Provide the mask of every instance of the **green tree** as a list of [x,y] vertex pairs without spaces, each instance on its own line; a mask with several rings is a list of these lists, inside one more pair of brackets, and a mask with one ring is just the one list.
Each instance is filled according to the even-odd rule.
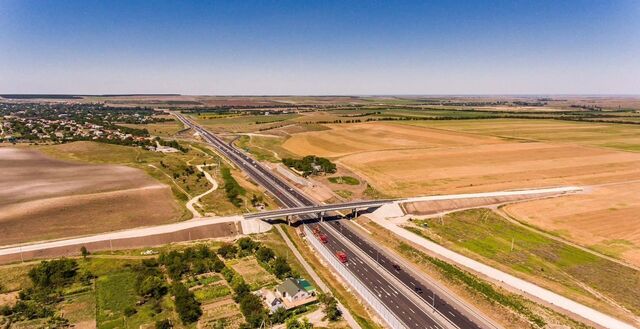
[[36,289],[48,290],[60,287],[71,283],[74,279],[77,273],[78,265],[76,261],[74,260],[62,258],[57,260],[47,261],[43,261],[37,266],[31,269],[28,274]]
[[342,315],[341,311],[338,309],[338,305],[337,301],[333,296],[326,294],[319,294],[318,297],[319,301],[325,305],[323,311],[325,315],[324,319],[331,321],[336,321],[340,319]]
[[278,257],[272,262],[272,266],[271,266],[273,274],[280,279],[282,279],[288,277],[291,273],[291,268],[285,259],[281,257]]
[[255,250],[259,247],[259,243],[256,242],[249,237],[243,237],[238,240],[237,243],[241,250],[247,251],[251,252]]
[[265,263],[269,263],[275,256],[275,255],[274,251],[270,248],[265,246],[260,246],[256,253],[256,258],[261,262]]
[[251,293],[246,293],[239,301],[240,309],[245,318],[246,322],[253,328],[259,328],[262,324],[268,320],[268,311],[264,308],[261,298]]
[[86,259],[86,257],[90,254],[86,247],[84,246],[83,245],[80,249],[82,257]]
[[200,307],[200,303],[196,300],[194,294],[190,291],[182,284],[182,283],[178,282],[173,285],[172,290],[175,300],[176,310],[181,320],[185,324],[189,324],[195,322],[199,319],[202,314],[202,311]]
[[275,310],[271,315],[271,320],[274,324],[278,324],[283,323],[285,322],[289,314],[285,308],[281,307]]

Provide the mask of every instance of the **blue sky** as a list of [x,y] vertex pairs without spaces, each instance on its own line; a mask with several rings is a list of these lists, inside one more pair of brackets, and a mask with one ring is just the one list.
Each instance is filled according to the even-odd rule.
[[0,0],[0,93],[128,93],[243,94],[640,94],[640,1],[316,1],[65,1]]

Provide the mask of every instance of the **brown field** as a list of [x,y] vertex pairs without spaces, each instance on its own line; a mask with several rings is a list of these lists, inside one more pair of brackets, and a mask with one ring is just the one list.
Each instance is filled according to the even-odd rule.
[[0,166],[4,174],[0,177],[0,234],[4,245],[36,240],[59,238],[65,236],[79,235],[169,222],[179,217],[181,213],[179,206],[175,202],[169,187],[159,183],[139,170],[123,166],[105,165],[87,165],[54,160],[34,151],[9,148],[0,148]]
[[[566,185],[594,186],[589,193],[554,199],[524,202],[507,208],[517,218],[581,244],[640,265],[640,224],[637,220],[640,194],[640,153],[622,151],[617,147],[611,147],[613,141],[631,143],[639,138],[640,127],[603,124],[534,120],[461,120],[457,121],[421,121],[405,123],[369,123],[346,125],[328,125],[332,130],[309,132],[294,135],[283,144],[284,149],[299,155],[315,154],[334,158],[340,165],[348,168],[383,194],[399,197],[434,194],[465,193]],[[597,186],[612,183],[620,185]]]

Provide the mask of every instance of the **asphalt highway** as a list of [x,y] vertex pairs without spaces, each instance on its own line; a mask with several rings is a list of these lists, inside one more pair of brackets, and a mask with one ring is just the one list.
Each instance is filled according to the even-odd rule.
[[[396,282],[392,282],[384,276],[381,268],[375,268],[364,261],[349,247],[343,243],[330,231],[324,228],[325,233],[330,237],[327,245],[332,252],[343,251],[349,256],[348,269],[366,285],[369,290],[380,296],[380,301],[410,328],[443,328],[442,321],[429,306],[418,306],[421,302],[416,303],[416,296],[408,296],[400,292]],[[268,169],[247,155],[201,127],[195,124],[181,114],[174,114],[186,125],[195,130],[219,152],[235,164],[256,182],[262,186],[286,207],[291,208],[317,206],[319,205],[283,180],[275,175]],[[424,288],[422,299],[429,305],[435,305],[439,312],[459,328],[481,328],[435,294],[435,301],[431,299],[434,295],[433,291]],[[358,246],[365,252],[375,249],[369,242],[364,239],[359,238],[354,234],[343,234],[343,236]],[[400,270],[401,273],[397,273],[396,278],[412,291],[417,280]],[[385,262],[392,264],[391,260],[384,258],[380,265],[386,268]]]
[[429,283],[415,277],[399,264],[390,259],[385,252],[381,251],[376,247],[371,245],[359,235],[352,231],[348,226],[343,224],[338,221],[331,221],[324,224],[331,226],[337,232],[349,240],[359,249],[366,254],[379,266],[383,268],[401,282],[419,298],[439,311],[441,314],[449,319],[461,328],[482,328],[451,304],[451,302],[440,297]]
[[433,315],[427,314],[433,311],[417,305],[401,291],[388,282],[389,280],[382,275],[379,269],[372,268],[366,260],[362,259],[359,255],[346,245],[331,232],[318,223],[308,224],[312,227],[319,227],[321,233],[328,235],[328,242],[324,245],[335,255],[338,251],[342,251],[347,254],[348,260],[345,265],[360,281],[366,285],[368,289],[378,296],[381,301],[409,328],[444,328],[432,318]]

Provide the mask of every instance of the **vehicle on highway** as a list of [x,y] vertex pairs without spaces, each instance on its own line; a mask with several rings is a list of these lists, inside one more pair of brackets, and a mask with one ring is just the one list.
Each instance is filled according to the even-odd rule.
[[338,251],[337,253],[336,251],[336,256],[339,260],[342,263],[346,263],[348,260],[347,255],[346,253],[342,251]]
[[327,235],[323,234],[320,234],[319,239],[323,244],[324,244],[328,243],[328,239]]

